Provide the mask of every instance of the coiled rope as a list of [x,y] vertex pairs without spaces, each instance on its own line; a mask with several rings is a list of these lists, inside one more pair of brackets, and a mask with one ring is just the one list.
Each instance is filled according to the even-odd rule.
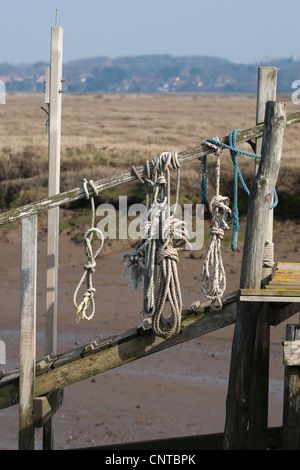
[[[130,280],[130,284],[136,289],[141,285],[143,280],[144,289],[143,308],[142,312],[144,316],[152,318],[152,328],[157,335],[165,338],[169,338],[180,332],[181,326],[181,319],[182,303],[181,292],[177,269],[178,253],[186,249],[189,243],[186,223],[170,215],[170,169],[177,169],[176,205],[178,203],[179,185],[179,166],[177,155],[165,152],[150,162],[149,167],[152,180],[148,178],[144,180],[138,176],[133,166],[133,170],[140,181],[153,189],[152,202],[145,214],[142,225],[142,240],[133,254],[125,254],[121,257],[124,264],[124,272]],[[171,314],[168,318],[162,315],[166,301],[170,302]]]
[[[93,286],[92,280],[92,276],[95,271],[96,263],[96,258],[102,249],[104,242],[104,236],[101,230],[95,227],[95,209],[94,196],[98,195],[97,189],[92,180],[88,182],[85,178],[83,181],[83,187],[87,199],[90,199],[91,203],[91,226],[84,234],[83,238],[85,242],[85,251],[87,258],[87,262],[84,266],[84,272],[77,286],[73,296],[73,302],[76,309],[76,323],[83,319],[91,320],[93,318],[95,311],[95,304],[94,295],[96,290]],[[83,300],[78,306],[77,299],[78,292],[85,279],[87,287],[86,291],[83,296]],[[95,253],[93,253],[92,246],[92,240],[95,233],[97,234],[100,239],[100,244]],[[88,184],[89,184],[93,191],[93,193],[90,197],[88,189]],[[87,315],[87,309],[91,303],[91,313]]]

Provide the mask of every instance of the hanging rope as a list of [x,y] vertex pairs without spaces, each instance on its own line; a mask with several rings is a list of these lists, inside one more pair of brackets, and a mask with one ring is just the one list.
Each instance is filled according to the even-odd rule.
[[[201,162],[201,166],[200,166],[198,178],[196,180],[194,184],[194,187],[202,189],[201,190],[201,197],[200,202],[201,204],[205,204],[208,209],[209,205],[209,202],[207,198],[208,183],[207,178],[207,158],[205,154],[204,156],[200,158]],[[205,142],[208,146],[212,145],[212,144]]]
[[[165,152],[150,162],[149,167],[152,180],[144,180],[138,176],[135,168],[132,169],[140,181],[153,188],[152,202],[144,217],[142,225],[143,238],[135,251],[132,255],[128,254],[123,255],[122,260],[124,264],[124,272],[130,280],[130,284],[136,289],[144,282],[143,315],[152,318],[152,326],[155,333],[165,338],[169,338],[180,331],[182,304],[181,293],[177,270],[178,252],[185,249],[188,242],[188,236],[185,223],[170,215],[170,169],[177,169],[177,180],[175,210],[178,203],[179,191],[179,163],[176,153]],[[167,318],[162,315],[166,301],[170,301],[171,315]],[[157,273],[158,264],[159,268]]]
[[[209,209],[212,217],[210,232],[210,238],[207,252],[200,279],[201,290],[206,297],[212,300],[212,308],[215,310],[222,310],[222,302],[221,298],[225,292],[226,286],[226,276],[222,258],[221,247],[221,241],[224,236],[225,230],[230,229],[227,221],[231,216],[231,211],[229,207],[229,198],[220,195],[220,149],[215,145],[216,163],[216,194],[212,199],[209,205]],[[207,145],[213,145],[210,141]]]
[[[177,269],[177,265],[179,258],[179,252],[184,250],[189,243],[185,223],[173,217],[172,216],[162,229],[162,239],[158,241],[157,252],[157,262],[159,269],[155,307],[155,313],[153,319],[153,328],[157,335],[162,337],[169,338],[180,332],[181,326],[181,322],[182,300],[180,284]],[[163,312],[166,301],[170,301],[171,315],[168,317],[164,317]]]
[[[211,144],[230,151],[231,158],[234,166],[234,180],[233,197],[232,210],[233,232],[231,247],[234,252],[237,247],[237,243],[239,227],[238,195],[238,181],[240,181],[247,195],[249,196],[250,192],[244,180],[241,172],[238,165],[238,154],[260,159],[261,155],[240,150],[236,146],[236,134],[241,131],[239,129],[235,129],[229,133],[229,146],[223,143],[216,139],[209,139],[203,143],[207,145]],[[271,209],[277,206],[278,202],[278,198],[277,193],[275,188],[274,193],[274,201],[270,208]],[[205,185],[205,181],[203,178],[203,184]]]
[[[90,180],[89,184],[85,178],[83,181],[83,187],[87,199],[90,199],[91,205],[91,227],[85,232],[83,237],[85,242],[85,251],[87,258],[87,262],[84,266],[84,272],[73,295],[73,302],[76,309],[76,322],[80,322],[80,318],[90,320],[93,318],[95,311],[95,307],[94,294],[96,290],[93,286],[92,280],[92,276],[95,271],[96,263],[96,258],[102,249],[104,242],[104,236],[101,230],[95,227],[95,209],[94,196],[98,195],[97,189],[92,180]],[[83,300],[78,306],[77,299],[78,292],[85,279],[87,288],[83,296]],[[100,239],[100,244],[96,251],[93,254],[92,245],[92,240],[95,233],[97,234]],[[93,193],[90,197],[88,188],[88,183],[93,190]],[[91,313],[87,315],[87,309],[91,303]]]

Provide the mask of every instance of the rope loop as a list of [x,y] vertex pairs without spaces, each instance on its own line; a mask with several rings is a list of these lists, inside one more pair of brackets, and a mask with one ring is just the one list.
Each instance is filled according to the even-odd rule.
[[[84,177],[83,184],[83,189],[87,199],[90,199],[91,203],[91,227],[84,232],[83,238],[85,245],[85,253],[87,257],[87,263],[83,266],[84,272],[75,290],[73,297],[73,303],[76,309],[76,321],[77,323],[82,319],[92,320],[95,312],[95,306],[94,295],[97,290],[93,287],[92,276],[95,271],[96,265],[96,259],[102,248],[104,243],[104,236],[101,230],[95,227],[95,210],[94,195],[98,196],[98,191],[92,180],[88,182]],[[78,292],[82,285],[85,279],[87,288],[83,296],[83,300],[78,306],[77,299]],[[96,234],[100,240],[99,245],[94,254],[92,248],[92,242],[94,234]],[[91,306],[91,311],[90,315],[87,314],[87,310],[90,304]],[[88,186],[90,186],[93,191],[91,195],[90,194]]]
[[[248,196],[250,196],[250,192],[245,182],[238,165],[238,154],[260,159],[262,156],[255,153],[251,153],[241,150],[236,147],[236,134],[241,131],[238,129],[233,129],[229,135],[229,145],[225,144],[217,139],[208,139],[202,143],[214,149],[218,147],[222,149],[229,149],[234,168],[234,179],[233,198],[232,211],[233,231],[231,247],[232,251],[236,251],[237,245],[239,226],[238,196],[238,182],[240,181],[244,190]],[[206,193],[207,187],[206,164],[206,156],[205,158],[205,168],[203,165],[202,174],[202,179],[201,186],[202,190],[201,195],[201,201],[207,204]],[[274,190],[274,201],[270,208],[272,209],[278,205],[278,196],[275,188]],[[252,148],[251,142],[249,142]]]
[[209,207],[210,212],[212,217],[210,231],[210,238],[207,252],[200,278],[201,289],[204,295],[212,301],[211,303],[213,310],[222,310],[222,302],[221,298],[225,292],[226,286],[226,276],[221,253],[221,242],[224,237],[225,231],[229,229],[228,223],[231,218],[231,211],[229,207],[229,198],[219,194],[220,180],[220,155],[218,151],[216,153],[217,158],[216,165],[216,194],[211,200]]
[[[82,276],[74,293],[73,300],[74,305],[76,309],[76,322],[78,323],[81,319],[85,319],[90,320],[94,317],[95,309],[94,295],[96,290],[93,286],[92,280],[92,276],[95,271],[96,263],[96,259],[102,248],[104,243],[104,237],[102,231],[96,227],[92,227],[86,231],[84,235],[85,247],[85,251],[87,258],[87,263],[83,266],[84,272]],[[78,292],[83,283],[86,278],[87,289],[83,296],[83,300],[78,306],[77,302],[77,298]],[[94,254],[91,245],[91,239],[90,235],[94,236],[92,235],[96,233],[100,239],[100,243],[97,249]],[[87,309],[91,303],[92,310],[90,315],[87,315]]]

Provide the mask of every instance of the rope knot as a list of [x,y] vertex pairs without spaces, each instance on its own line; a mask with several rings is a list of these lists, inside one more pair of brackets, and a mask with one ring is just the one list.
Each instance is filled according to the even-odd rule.
[[[226,277],[221,254],[221,240],[224,238],[225,230],[230,229],[227,221],[231,216],[231,211],[229,207],[229,198],[219,194],[220,180],[220,156],[218,150],[216,153],[217,158],[216,165],[216,194],[211,200],[209,207],[212,217],[210,231],[210,237],[208,249],[200,279],[201,289],[205,296],[212,300],[212,308],[215,310],[222,310],[222,302],[221,298],[226,288]],[[210,143],[204,142],[209,145]],[[210,274],[210,268],[212,272]]]
[[96,264],[95,260],[90,260],[92,261],[88,261],[83,267],[86,271],[90,271],[92,273],[96,272],[95,271]]
[[176,262],[177,263],[179,259],[178,253],[178,249],[172,245],[171,241],[169,240],[157,247],[157,253],[156,262],[159,266],[161,264],[163,260],[167,258],[172,260]]

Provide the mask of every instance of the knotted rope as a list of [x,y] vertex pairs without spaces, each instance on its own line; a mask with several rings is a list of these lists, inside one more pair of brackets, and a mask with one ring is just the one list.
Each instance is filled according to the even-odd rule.
[[[237,242],[239,227],[238,195],[238,181],[240,181],[247,195],[249,196],[250,192],[244,180],[241,172],[238,165],[238,154],[260,159],[261,155],[240,150],[236,146],[236,134],[241,131],[239,129],[235,129],[229,133],[229,146],[223,143],[216,139],[209,139],[204,142],[207,145],[211,144],[230,151],[231,158],[234,166],[234,179],[233,198],[232,209],[233,231],[232,242],[231,246],[233,251],[235,251],[237,247]],[[274,201],[270,208],[271,209],[277,206],[278,202],[278,198],[277,193],[275,188],[274,193]],[[205,192],[206,176],[202,176],[203,192],[205,196]]]
[[[215,146],[217,162],[216,163],[216,194],[212,199],[209,205],[209,209],[212,217],[210,232],[210,238],[207,252],[200,279],[201,290],[206,297],[212,300],[212,308],[215,310],[222,310],[222,302],[221,298],[225,292],[226,286],[226,276],[222,258],[221,247],[221,241],[224,236],[225,230],[230,229],[227,221],[231,216],[231,211],[229,207],[229,198],[219,195],[220,175],[220,149],[216,146]],[[211,142],[204,142],[211,146]]]
[[[185,223],[170,215],[170,169],[177,169],[176,208],[179,192],[179,163],[176,154],[165,152],[150,162],[149,166],[152,180],[140,178],[135,168],[133,170],[140,181],[153,189],[152,202],[143,218],[142,229],[143,238],[135,251],[132,255],[128,254],[123,255],[122,259],[125,268],[124,275],[127,271],[131,286],[138,288],[143,280],[144,286],[143,315],[152,318],[152,327],[156,334],[165,338],[169,338],[180,331],[182,303],[180,287],[177,270],[178,252],[185,249],[184,245],[189,241]],[[163,315],[163,311],[166,301],[170,302],[171,314],[167,319]],[[159,264],[159,272],[156,271]]]
[[[83,238],[85,242],[85,251],[87,258],[87,262],[84,266],[84,272],[78,284],[73,296],[73,302],[76,309],[76,322],[80,322],[80,318],[90,320],[93,318],[95,311],[95,307],[94,294],[96,290],[93,286],[92,280],[92,276],[95,271],[96,263],[96,258],[102,249],[104,242],[104,236],[101,230],[95,227],[95,209],[94,196],[98,195],[97,189],[92,180],[90,180],[89,184],[85,178],[83,181],[83,188],[87,199],[90,199],[91,203],[91,209],[92,213],[91,220],[91,226],[84,234]],[[77,301],[78,292],[85,279],[87,287],[86,291],[83,296],[83,300],[78,306]],[[92,241],[94,233],[96,233],[100,239],[100,244],[95,253],[93,253],[92,246]],[[93,190],[93,193],[90,197],[88,188],[88,183]],[[91,303],[91,313],[87,315],[87,309]]]
[[[158,241],[156,262],[159,266],[159,270],[155,304],[155,312],[153,318],[153,328],[157,335],[166,338],[170,338],[181,331],[181,322],[182,300],[180,284],[177,269],[177,265],[179,258],[179,252],[184,250],[189,243],[187,230],[184,222],[171,217],[165,226],[162,231],[162,239]],[[163,315],[164,306],[166,301],[170,301],[171,314],[168,318]],[[166,230],[170,233],[165,233]]]

